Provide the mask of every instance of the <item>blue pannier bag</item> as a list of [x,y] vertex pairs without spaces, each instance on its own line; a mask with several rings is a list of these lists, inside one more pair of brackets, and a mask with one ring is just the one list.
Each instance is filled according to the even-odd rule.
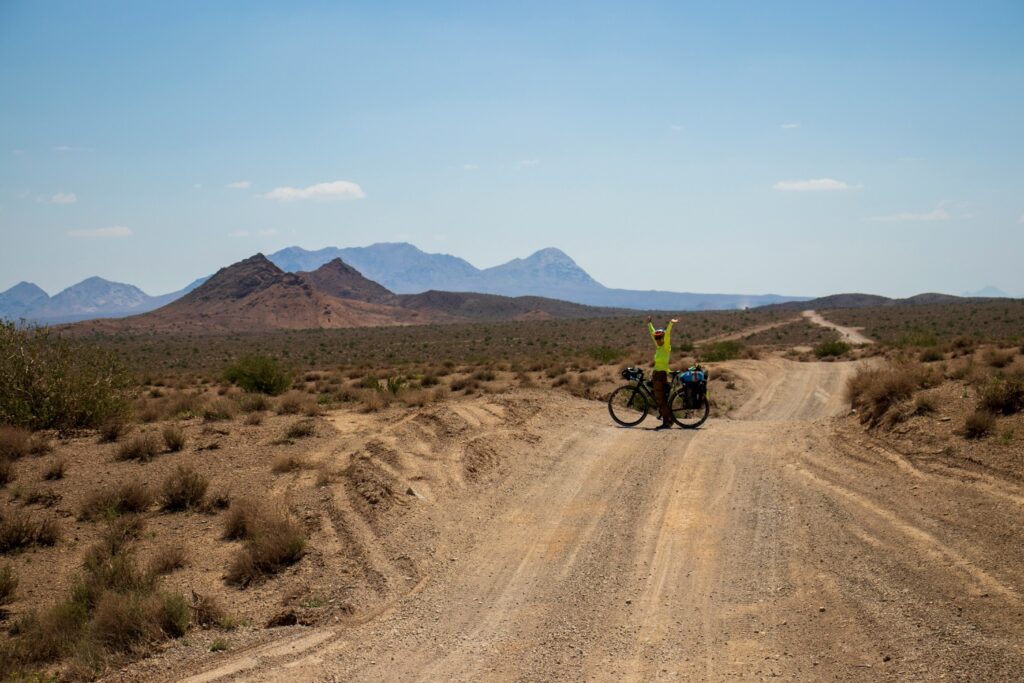
[[688,370],[682,373],[682,380],[684,383],[701,382],[705,381],[705,372],[698,370]]

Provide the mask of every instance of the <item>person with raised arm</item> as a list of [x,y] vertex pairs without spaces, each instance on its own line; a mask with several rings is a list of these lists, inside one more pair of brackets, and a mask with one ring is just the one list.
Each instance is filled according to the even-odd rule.
[[647,320],[648,330],[655,344],[654,369],[652,376],[653,393],[658,403],[662,424],[655,428],[656,430],[670,429],[674,421],[668,399],[669,386],[668,381],[668,374],[671,351],[670,337],[673,325],[678,322],[677,318],[672,318],[665,328],[654,328],[652,321],[652,317],[648,315]]

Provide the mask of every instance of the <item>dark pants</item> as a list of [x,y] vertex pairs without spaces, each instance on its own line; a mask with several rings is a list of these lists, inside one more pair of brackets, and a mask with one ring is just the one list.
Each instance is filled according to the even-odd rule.
[[668,400],[668,392],[669,388],[667,375],[667,371],[654,371],[652,377],[653,392],[658,404],[661,417],[664,424],[672,424],[673,418]]

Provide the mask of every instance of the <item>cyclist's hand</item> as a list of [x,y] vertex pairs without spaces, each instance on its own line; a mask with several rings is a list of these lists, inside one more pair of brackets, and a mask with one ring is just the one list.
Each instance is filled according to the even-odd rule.
[[652,322],[652,316],[647,316],[647,322],[650,323]]
[[670,322],[674,324],[679,322],[680,321],[676,318],[672,318]]

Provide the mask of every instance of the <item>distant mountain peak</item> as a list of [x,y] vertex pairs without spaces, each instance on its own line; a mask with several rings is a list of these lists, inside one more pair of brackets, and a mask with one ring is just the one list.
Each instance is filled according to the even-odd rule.
[[334,297],[379,303],[387,301],[393,297],[393,293],[379,284],[365,277],[356,269],[346,263],[340,258],[335,258],[311,272],[299,272],[298,276],[309,282],[318,290]]
[[1009,296],[1006,292],[990,284],[976,291],[970,292],[964,292],[963,296],[968,297],[991,298],[1008,298]]
[[238,300],[281,281],[287,275],[260,252],[252,256],[221,269],[204,283],[182,298],[198,301],[229,300]]

